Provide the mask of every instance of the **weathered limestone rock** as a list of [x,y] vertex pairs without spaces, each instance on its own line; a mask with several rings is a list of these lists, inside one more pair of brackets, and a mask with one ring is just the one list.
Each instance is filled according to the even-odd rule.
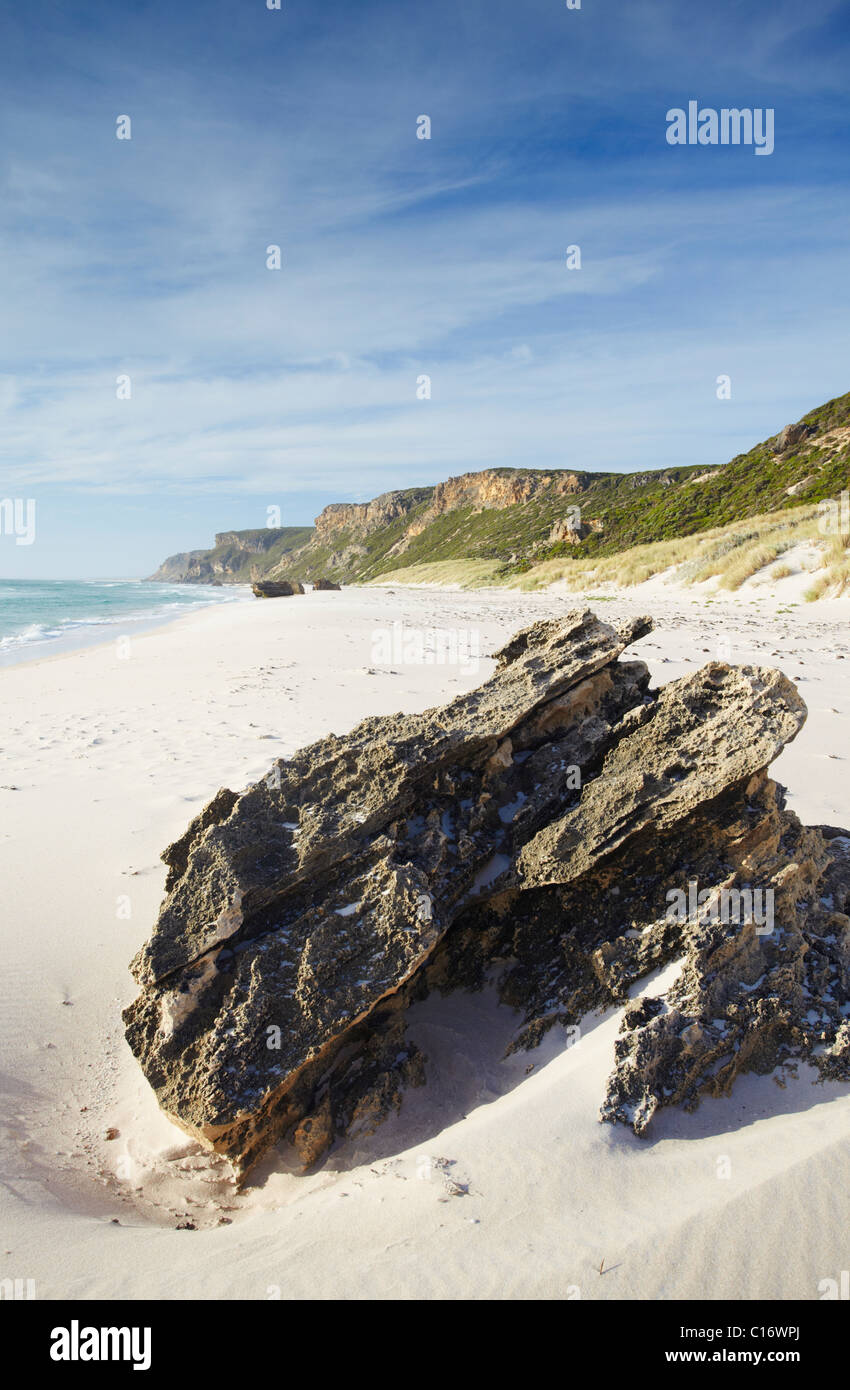
[[316,591],[340,591],[340,585],[332,580],[323,577],[316,580],[313,586]]
[[305,594],[303,587],[298,581],[278,580],[257,580],[252,585],[252,591],[257,598],[272,598]]
[[[684,955],[686,968],[666,999],[642,1000],[628,1007],[601,1117],[628,1123],[640,1134],[661,1104],[695,1105],[702,1094],[722,1094],[743,1070],[771,1071],[782,1063],[811,1054],[823,1077],[850,1080],[846,1018],[850,1002],[850,836],[829,828],[806,829],[783,806],[782,791],[757,764],[777,752],[776,737],[793,737],[803,720],[802,704],[792,686],[778,673],[714,665],[664,689],[655,704],[626,714],[621,737],[574,808],[527,843],[517,855],[513,883],[459,920],[431,977],[441,989],[459,981],[480,982],[491,959],[509,960],[500,983],[501,998],[524,1014],[513,1048],[534,1045],[553,1024],[576,1025],[589,1010],[627,1002],[629,988],[652,970]],[[775,698],[746,729],[744,693],[750,684],[757,699]],[[698,891],[708,900],[693,912],[673,913],[670,896],[686,902]],[[698,773],[688,766],[699,725],[707,756]],[[713,690],[731,697],[726,716],[702,703]]]
[[[405,1038],[406,1009],[427,990],[477,986],[497,964],[502,998],[521,1012],[515,1047],[534,1045],[551,1025],[576,1023],[589,1009],[627,1001],[630,985],[660,964],[685,955],[683,975],[667,999],[630,1005],[602,1115],[642,1130],[660,1104],[695,1103],[701,1093],[725,1088],[743,1069],[769,1070],[787,1056],[816,1053],[824,1077],[850,1077],[850,1033],[841,1010],[848,1001],[848,842],[841,833],[802,829],[764,770],[805,721],[805,707],[791,683],[777,671],[713,664],[653,695],[644,664],[618,658],[651,624],[644,618],[618,630],[585,611],[522,631],[498,653],[498,670],[482,687],[421,715],[366,720],[344,738],[329,737],[274,765],[268,777],[240,795],[224,788],[163,856],[169,866],[167,893],[153,935],[132,965],[142,993],[125,1012],[128,1039],[167,1114],[243,1172],[284,1135],[309,1165],[341,1134],[367,1133],[422,1079],[427,1062]],[[670,915],[670,892],[686,895],[692,883],[705,890],[774,891],[776,928],[768,938],[751,910],[731,923]]]
[[615,664],[617,656],[649,626],[644,620],[618,632],[586,611],[521,632],[499,655],[499,670],[487,683],[441,709],[398,719],[367,719],[345,738],[329,737],[274,767],[270,776],[238,796],[223,790],[166,855],[170,887],[153,935],[132,965],[143,992],[125,1014],[130,1042],[167,1113],[242,1168],[307,1114],[341,1054],[350,1074],[352,1055],[373,1049],[360,1069],[371,1084],[381,1070],[379,1039],[389,1033],[388,1053],[406,1056],[393,1035],[404,1026],[392,997],[420,969],[471,896],[509,867],[514,832],[505,809],[528,786],[527,834],[564,804],[570,778],[565,761],[590,765],[627,709],[642,702],[649,677],[642,663]]
[[775,454],[782,454],[788,452],[809,436],[815,432],[815,426],[803,422],[786,425],[779,434],[770,441],[770,447]]
[[609,1082],[601,1117],[623,1121],[642,1134],[659,1106],[677,1104],[693,1110],[702,1096],[727,1094],[736,1076],[748,1070],[766,1074],[799,1058],[811,1059],[823,1078],[850,1080],[850,1030],[846,1019],[850,1006],[850,866],[846,836],[802,827],[796,817],[778,809],[776,785],[762,775],[748,786],[748,799],[766,813],[743,835],[730,842],[730,872],[720,888],[773,893],[770,931],[762,913],[743,910],[731,929],[717,898],[691,913],[683,927],[678,954],[685,950],[683,971],[664,999],[647,997],[625,1009],[622,1034],[616,1045],[616,1068]]
[[584,538],[589,534],[589,527],[570,516],[556,520],[548,537],[548,543],[554,543],[565,541],[572,545],[579,545]]
[[527,886],[570,882],[650,828],[660,830],[686,822],[691,812],[767,766],[798,733],[806,718],[805,705],[790,681],[781,672],[713,663],[663,689],[655,703],[640,706],[626,719],[623,736],[605,760],[601,772],[577,806],[547,826],[517,855],[517,877]]

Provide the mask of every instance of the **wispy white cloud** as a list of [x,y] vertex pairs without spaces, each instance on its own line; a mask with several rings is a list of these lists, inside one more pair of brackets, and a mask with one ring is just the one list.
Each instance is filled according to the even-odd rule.
[[[29,36],[19,17],[7,51],[0,216],[0,442],[4,492],[50,487],[107,495],[215,493],[227,497],[382,490],[494,464],[606,468],[717,461],[846,385],[848,170],[828,146],[847,100],[835,81],[841,46],[818,41],[837,13],[830,0],[754,7],[727,0],[705,12],[656,1],[571,13],[531,0],[518,32],[516,6],[475,0],[461,9],[436,6],[401,17],[399,7],[329,5],[321,21],[276,31],[240,10],[229,35],[214,12],[155,9],[158,25],[110,13],[94,31],[60,15],[43,51],[43,72],[16,62]],[[766,83],[777,94],[779,142],[770,161],[739,151],[671,151],[663,140],[666,105],[731,89],[756,102]],[[718,404],[712,386],[721,371],[734,375],[733,402]],[[582,270],[566,271],[563,252],[571,242],[582,246]],[[115,117],[132,116],[133,141],[115,140]],[[430,143],[414,137],[420,111],[435,121]],[[282,246],[283,270],[265,269],[265,247]],[[416,378],[432,376],[432,400],[416,401]],[[116,377],[130,374],[133,399],[116,400]]]

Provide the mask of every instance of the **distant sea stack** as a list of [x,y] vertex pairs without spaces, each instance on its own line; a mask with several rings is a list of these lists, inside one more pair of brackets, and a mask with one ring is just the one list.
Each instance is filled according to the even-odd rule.
[[637,546],[691,535],[756,516],[837,498],[850,486],[850,393],[823,405],[726,464],[673,467],[618,473],[566,469],[492,468],[447,479],[434,486],[393,490],[366,502],[328,504],[312,526],[220,532],[210,551],[192,551],[170,557],[150,578],[166,582],[251,584],[259,580],[349,583],[367,582],[406,567],[442,561],[492,560],[504,578],[551,558],[607,556]]

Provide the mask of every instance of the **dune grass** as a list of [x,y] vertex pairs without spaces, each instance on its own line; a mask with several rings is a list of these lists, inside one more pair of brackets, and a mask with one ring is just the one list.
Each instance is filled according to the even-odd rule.
[[850,592],[850,538],[846,537],[833,537],[825,548],[823,566],[818,572],[812,584],[805,592],[805,597],[809,602],[825,597],[840,597]]
[[560,582],[573,591],[589,592],[607,587],[630,588],[668,571],[671,582],[693,585],[716,579],[718,590],[735,592],[747,581],[760,574],[771,584],[798,571],[780,558],[799,544],[811,547],[814,562],[812,583],[805,596],[810,600],[850,592],[850,555],[847,536],[826,537],[820,529],[821,515],[816,506],[805,506],[755,517],[696,535],[635,546],[608,556],[583,557],[578,553],[539,562],[523,573],[506,575],[498,560],[461,558],[424,563],[383,574],[369,583],[385,585],[454,587],[465,589],[500,586],[535,593]]
[[639,546],[612,556],[590,559],[566,557],[544,562],[511,581],[513,586],[528,591],[543,589],[558,581],[577,591],[596,584],[628,588],[670,570],[670,579],[682,584],[699,584],[715,578],[719,589],[736,592],[748,579],[769,570],[765,577],[772,582],[796,572],[788,563],[769,569],[788,550],[804,543],[812,546],[823,568],[806,596],[819,597],[831,592],[841,593],[850,586],[850,560],[847,553],[847,537],[826,537],[820,529],[821,515],[816,505],[771,513],[688,537]]

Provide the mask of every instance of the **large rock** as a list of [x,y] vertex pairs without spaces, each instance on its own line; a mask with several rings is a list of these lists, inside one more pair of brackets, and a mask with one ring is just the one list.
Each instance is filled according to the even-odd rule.
[[585,523],[572,516],[559,518],[554,524],[548,538],[548,543],[555,543],[565,541],[570,544],[577,545],[591,534],[601,534],[604,530],[604,522],[600,519],[591,519]]
[[587,789],[579,804],[544,827],[517,855],[516,875],[526,887],[573,881],[613,854],[621,854],[636,837],[686,824],[690,814],[767,766],[803,726],[807,709],[792,683],[778,671],[713,663],[663,689],[654,703],[637,708],[625,721],[624,736],[606,757],[599,775]]
[[272,598],[305,594],[303,587],[298,581],[276,580],[263,580],[253,582],[252,587],[254,595],[259,598]]
[[[802,827],[796,817],[782,810],[778,786],[762,774],[746,785],[746,818],[739,816],[728,826],[723,869],[698,885],[712,888],[712,895],[701,907],[690,892],[675,952],[685,956],[682,972],[664,997],[647,997],[627,1007],[601,1117],[623,1122],[642,1134],[660,1106],[680,1104],[693,1110],[703,1095],[725,1095],[738,1075],[749,1070],[765,1074],[790,1066],[795,1072],[797,1059],[809,1059],[823,1078],[850,1080],[850,918],[850,864],[844,832]],[[644,929],[650,938],[670,925],[660,920]],[[730,914],[729,905],[741,894],[741,909]]]
[[815,426],[802,422],[786,425],[770,442],[770,447],[775,454],[782,454],[788,452],[799,444],[815,431]]
[[[847,993],[844,840],[802,828],[785,810],[764,769],[803,724],[806,709],[792,685],[778,672],[714,664],[652,696],[645,666],[618,658],[650,625],[643,618],[620,630],[579,612],[523,631],[499,653],[496,673],[480,688],[421,716],[368,719],[344,738],[329,737],[275,765],[267,778],[240,795],[223,789],[167,852],[167,895],[152,937],[132,964],[142,992],[125,1013],[127,1036],[165,1111],[242,1172],[283,1135],[312,1163],[339,1134],[373,1128],[423,1076],[424,1060],[405,1039],[406,1007],[428,990],[476,986],[496,962],[502,998],[520,1011],[515,1046],[532,1046],[553,1023],[574,1024],[591,1008],[625,1002],[633,981],[676,955],[687,955],[673,1028],[662,1000],[629,1011],[604,1112],[641,1130],[658,1105],[694,1099],[749,1066],[764,1069],[787,1055],[814,1050],[806,971],[826,970],[833,1002],[818,1039],[825,1075],[844,1075],[850,1065],[850,1041],[839,1032]],[[668,897],[695,878],[701,888],[777,886],[779,933],[769,941],[743,919],[707,938],[702,924],[669,914]],[[799,988],[776,1010],[741,1007],[781,982],[793,956]],[[725,1008],[731,1049],[724,1072],[717,1063]]]
[[323,577],[316,580],[313,586],[316,591],[340,591],[340,585],[332,580]]
[[352,1057],[382,1033],[394,994],[421,968],[480,884],[491,884],[510,865],[514,832],[503,810],[528,786],[528,834],[570,797],[568,764],[589,765],[627,709],[642,702],[649,676],[641,663],[614,663],[646,623],[618,631],[587,612],[536,626],[513,640],[499,656],[499,670],[485,685],[440,709],[408,717],[368,719],[345,738],[330,737],[297,754],[240,796],[224,790],[165,856],[171,868],[170,889],[151,939],[132,964],[143,993],[127,1011],[128,1037],[167,1113],[242,1168],[312,1111],[336,1059],[344,1054],[345,1075],[334,1091],[344,1090],[351,1079]]

